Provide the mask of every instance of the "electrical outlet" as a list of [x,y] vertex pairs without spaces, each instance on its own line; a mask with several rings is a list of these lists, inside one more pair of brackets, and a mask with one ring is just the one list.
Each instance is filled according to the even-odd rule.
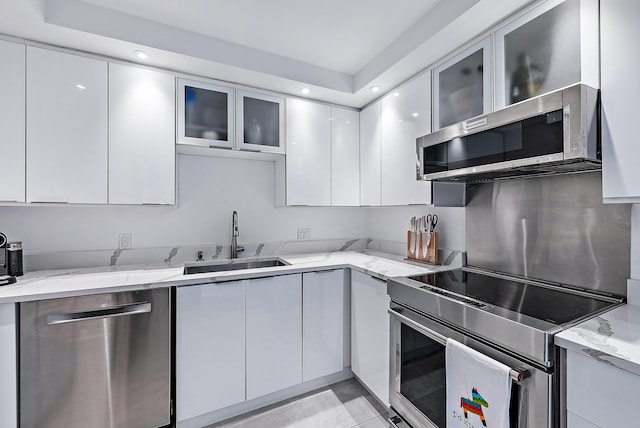
[[118,249],[123,250],[128,250],[132,248],[132,234],[130,233],[122,233],[120,234],[119,235],[119,240]]
[[311,239],[310,233],[311,229],[309,228],[298,228],[297,231],[298,241],[306,241]]

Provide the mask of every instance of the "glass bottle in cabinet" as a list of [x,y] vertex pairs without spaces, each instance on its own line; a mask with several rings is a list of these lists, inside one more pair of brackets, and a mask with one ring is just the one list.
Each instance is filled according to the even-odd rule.
[[496,107],[500,108],[580,82],[598,87],[599,75],[597,58],[598,46],[597,36],[598,28],[597,0],[572,0],[560,1],[556,0],[542,4],[496,31]]
[[440,129],[458,122],[489,112],[491,108],[491,101],[490,41],[488,37],[447,60],[434,69],[433,95],[433,108],[434,130]]
[[242,90],[237,90],[236,119],[238,142],[237,148],[243,150],[277,153],[284,153],[284,98]]
[[234,136],[233,118],[234,106],[234,89],[214,84],[183,79],[178,79],[178,143],[227,148],[233,148]]

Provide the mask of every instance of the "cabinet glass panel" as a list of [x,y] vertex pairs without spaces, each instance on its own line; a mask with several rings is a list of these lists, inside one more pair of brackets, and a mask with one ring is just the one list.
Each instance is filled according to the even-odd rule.
[[498,106],[508,105],[576,83],[581,82],[581,48],[580,27],[581,17],[579,0],[568,0],[546,11],[537,8],[496,32],[496,44],[498,52],[498,61],[504,61],[498,68],[497,84],[502,86],[503,93],[497,97]]
[[179,79],[179,101],[178,110],[179,143],[182,143],[231,148],[233,144],[233,126],[233,89],[221,86],[200,82]]
[[491,109],[490,95],[491,97],[490,80],[491,73],[488,68],[489,60],[489,39],[486,39],[443,63],[434,70],[434,121],[435,129],[439,129],[487,112]]
[[284,152],[283,144],[284,110],[283,98],[262,94],[254,93],[238,90],[237,119],[238,145],[240,149],[246,149],[273,152]]

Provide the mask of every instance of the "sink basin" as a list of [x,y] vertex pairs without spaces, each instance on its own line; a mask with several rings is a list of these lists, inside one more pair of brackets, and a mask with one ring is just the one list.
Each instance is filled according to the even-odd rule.
[[285,266],[290,264],[279,258],[272,258],[270,259],[238,260],[219,262],[199,262],[189,263],[185,265],[184,272],[185,275],[225,271],[239,270],[261,268],[268,267]]

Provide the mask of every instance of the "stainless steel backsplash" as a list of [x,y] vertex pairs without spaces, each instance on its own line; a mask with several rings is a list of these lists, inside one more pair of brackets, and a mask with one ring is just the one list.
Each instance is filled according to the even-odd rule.
[[626,282],[630,275],[631,204],[602,204],[602,185],[600,172],[585,173],[502,181],[470,185],[467,190],[466,231],[467,264],[471,266],[575,286],[626,297]]

